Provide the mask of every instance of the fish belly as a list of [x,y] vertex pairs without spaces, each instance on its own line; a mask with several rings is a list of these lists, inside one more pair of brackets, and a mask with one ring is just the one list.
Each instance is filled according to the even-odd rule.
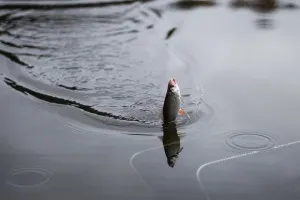
[[180,101],[179,97],[175,94],[169,94],[169,92],[166,96],[163,109],[163,113],[164,121],[167,122],[171,122],[176,120],[180,106]]

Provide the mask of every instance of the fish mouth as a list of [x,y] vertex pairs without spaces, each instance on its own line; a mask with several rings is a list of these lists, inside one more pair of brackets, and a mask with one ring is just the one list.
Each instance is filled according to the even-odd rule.
[[174,168],[174,167],[176,163],[176,161],[178,157],[177,155],[172,155],[171,157],[167,159],[168,165],[173,168]]
[[176,85],[177,84],[175,79],[173,78],[169,80],[168,85],[169,88],[175,87]]

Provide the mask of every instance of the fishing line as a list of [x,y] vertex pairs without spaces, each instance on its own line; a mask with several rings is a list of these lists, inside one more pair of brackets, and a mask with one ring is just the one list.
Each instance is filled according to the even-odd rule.
[[196,173],[197,180],[206,197],[207,200],[210,200],[209,196],[206,191],[206,189],[204,186],[203,182],[201,181],[200,174],[202,170],[206,167],[210,165],[217,164],[224,162],[241,158],[248,156],[257,154],[263,152],[271,151],[273,150],[282,148],[290,146],[295,144],[299,144],[300,142],[300,140],[292,142],[291,142],[284,144],[275,146],[267,150],[255,151],[253,151],[246,153],[233,156],[224,158],[222,159],[216,160],[202,164],[197,170]]
[[148,149],[142,150],[133,154],[130,159],[130,164],[132,168],[136,174],[143,183],[145,187],[149,190],[151,190],[150,186],[147,183],[142,177],[136,168],[134,167],[133,162],[134,158],[140,154],[145,152],[161,148],[164,146],[162,145],[154,147]]
[[[143,183],[146,188],[150,190],[151,190],[151,188],[147,183],[142,177],[139,172],[134,166],[133,161],[137,156],[143,153],[153,150],[159,149],[165,146],[168,146],[174,144],[174,142],[170,143],[169,143],[165,145],[161,145],[159,146],[153,147],[139,151],[135,153],[130,157],[130,162],[129,160],[130,165],[136,174]],[[180,139],[180,142],[182,142],[182,144],[186,143],[187,141],[194,140],[194,138],[197,136],[191,136],[188,138],[184,139]],[[184,133],[178,133],[179,136],[182,135],[186,134]]]
[[151,190],[150,186],[147,183],[142,177],[138,171],[134,166],[133,162],[134,158],[135,158],[139,155],[146,152],[153,150],[159,149],[165,146],[168,146],[174,144],[174,142],[172,143],[170,143],[166,145],[162,145],[154,147],[148,149],[142,150],[133,154],[130,159],[130,164],[132,168],[136,174],[143,183],[146,188],[150,190]]

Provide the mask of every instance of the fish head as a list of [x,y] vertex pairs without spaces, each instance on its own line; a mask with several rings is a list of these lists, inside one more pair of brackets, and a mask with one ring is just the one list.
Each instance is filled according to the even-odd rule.
[[177,153],[169,157],[167,157],[167,161],[169,166],[173,168],[174,167],[179,156],[179,154],[183,149],[183,147],[181,147]]
[[178,85],[175,79],[173,78],[169,80],[168,85],[168,90],[169,90],[174,93],[180,95],[180,90]]
[[168,158],[167,162],[168,160],[168,165],[173,168],[174,168],[176,161],[178,157],[177,155],[175,156],[173,156],[169,158]]
[[173,78],[169,80],[168,84],[168,88],[171,88],[176,86],[176,84],[177,84],[175,79]]

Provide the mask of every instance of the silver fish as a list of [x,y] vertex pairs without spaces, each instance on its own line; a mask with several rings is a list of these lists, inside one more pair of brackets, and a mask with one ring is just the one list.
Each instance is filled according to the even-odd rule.
[[182,115],[186,113],[184,111],[181,107],[181,103],[182,101],[179,87],[175,79],[173,78],[169,80],[163,108],[163,119],[165,123],[167,123],[172,122],[176,120],[178,114]]

